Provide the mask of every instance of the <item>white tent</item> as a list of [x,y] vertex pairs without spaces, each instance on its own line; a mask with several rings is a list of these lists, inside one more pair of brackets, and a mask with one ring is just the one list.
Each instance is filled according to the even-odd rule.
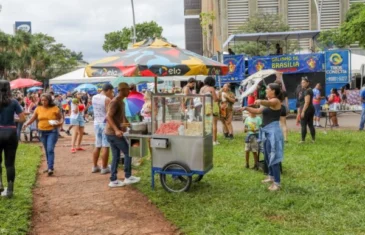
[[351,53],[351,69],[353,76],[355,73],[360,74],[361,72],[361,65],[364,64],[365,64],[365,56],[357,54]]
[[81,68],[72,72],[62,75],[52,79],[50,79],[50,84],[77,84],[90,83],[94,83],[109,82],[114,78],[110,77],[87,77],[86,73],[85,72],[85,68]]

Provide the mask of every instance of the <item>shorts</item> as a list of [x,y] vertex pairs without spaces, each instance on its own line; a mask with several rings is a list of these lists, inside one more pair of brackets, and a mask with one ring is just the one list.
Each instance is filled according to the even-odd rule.
[[248,152],[252,152],[257,153],[259,148],[258,144],[257,139],[256,137],[252,137],[250,138],[248,143],[245,143],[245,151]]
[[79,115],[75,118],[70,118],[70,124],[74,126],[78,126],[83,127],[85,126],[85,122],[83,116],[81,115]]
[[321,108],[320,104],[314,104],[313,107],[314,105],[315,112],[314,116],[317,117],[321,117]]
[[96,124],[94,125],[95,139],[95,147],[98,148],[104,147],[109,148],[110,146],[110,145],[107,139],[105,132],[105,128],[106,124],[104,123],[100,123],[102,124]]
[[287,115],[287,110],[285,106],[283,105],[282,104],[281,109],[280,117],[286,117]]

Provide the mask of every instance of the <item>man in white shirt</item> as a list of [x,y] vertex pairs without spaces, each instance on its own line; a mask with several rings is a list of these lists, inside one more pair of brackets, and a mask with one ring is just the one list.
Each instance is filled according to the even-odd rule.
[[[92,173],[102,172],[100,174],[107,174],[111,172],[108,166],[109,151],[110,145],[105,135],[106,117],[108,107],[114,95],[113,90],[113,86],[110,84],[105,84],[102,89],[102,92],[96,95],[92,98],[92,102],[94,113],[94,120],[95,142],[95,148],[93,154],[93,162]],[[101,169],[98,165],[98,161],[101,152],[102,154],[102,164]]]

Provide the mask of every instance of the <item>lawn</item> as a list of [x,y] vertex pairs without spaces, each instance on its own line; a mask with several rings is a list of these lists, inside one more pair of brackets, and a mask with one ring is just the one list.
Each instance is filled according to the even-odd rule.
[[[0,198],[0,234],[12,235],[27,234],[30,226],[30,222],[32,207],[32,189],[35,183],[37,170],[41,159],[41,150],[38,146],[32,145],[23,145],[21,144],[18,149],[16,161],[16,176],[14,193],[14,197],[11,199],[6,199]],[[6,181],[6,171],[3,164],[3,180]]]
[[156,188],[153,192],[150,187],[150,161],[139,168],[139,175],[143,178],[137,187],[150,198],[172,223],[179,227],[181,231],[187,234],[311,234],[365,234],[365,152],[364,140],[365,133],[345,131],[333,131],[326,134],[319,131],[316,144],[308,143],[298,146],[299,133],[290,133],[289,142],[285,147],[285,156],[283,164],[282,188],[281,192],[269,192],[266,186],[259,182],[264,178],[263,173],[244,168],[243,135],[238,136],[232,141],[220,139],[221,145],[214,148],[214,169],[208,173],[200,183],[194,183],[188,193],[172,194],[164,191],[159,181],[159,177],[156,177]]

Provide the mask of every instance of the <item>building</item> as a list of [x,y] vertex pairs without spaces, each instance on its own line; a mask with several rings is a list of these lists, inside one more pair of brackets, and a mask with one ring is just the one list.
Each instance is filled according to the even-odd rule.
[[184,0],[184,4],[185,26],[185,48],[198,54],[203,55],[203,49],[202,40],[203,42],[202,28],[200,24],[201,2],[201,0]]
[[[203,45],[204,55],[209,56],[217,51],[227,51],[227,48],[221,48],[225,40],[239,28],[249,17],[258,13],[265,13],[280,14],[285,22],[290,26],[292,30],[318,30],[318,15],[315,0],[202,0],[202,12],[212,12],[217,18],[207,25],[208,33],[203,34]],[[360,2],[365,3],[365,0],[317,0],[322,7],[321,10],[320,29],[324,30],[338,27],[345,18],[346,12],[350,8],[351,4]],[[301,40],[300,45],[302,49],[309,49],[310,45],[309,40]],[[361,50],[354,45],[353,50],[360,54]]]

